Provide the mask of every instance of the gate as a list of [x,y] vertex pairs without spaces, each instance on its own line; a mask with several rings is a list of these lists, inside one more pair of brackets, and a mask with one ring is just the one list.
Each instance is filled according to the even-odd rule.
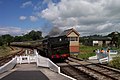
[[17,56],[17,63],[21,63],[19,64],[24,63],[32,63],[37,61],[37,54],[35,54],[35,50],[34,49],[34,53],[31,55],[27,53],[31,53],[30,52],[26,50],[25,53],[25,55]]

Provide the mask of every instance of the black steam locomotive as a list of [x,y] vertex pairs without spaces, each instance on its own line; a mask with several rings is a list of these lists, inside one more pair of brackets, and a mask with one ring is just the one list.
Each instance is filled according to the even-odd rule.
[[43,40],[42,41],[42,46],[43,48],[42,49],[44,53],[41,53],[42,55],[47,57],[53,60],[60,59],[64,60],[65,59],[66,59],[70,56],[69,51],[69,42],[66,36],[60,36],[56,37],[50,37]]

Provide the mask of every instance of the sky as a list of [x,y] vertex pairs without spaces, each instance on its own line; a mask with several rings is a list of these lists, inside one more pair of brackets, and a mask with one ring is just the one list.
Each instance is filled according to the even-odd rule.
[[61,31],[68,29],[73,28],[79,32],[81,36],[95,35],[96,34],[102,35],[106,35],[114,31],[120,31],[120,0],[0,0],[0,35],[6,34],[10,34],[14,36],[19,35],[25,34],[31,31],[31,30],[42,31],[42,32],[44,36],[48,34],[51,30],[54,31],[62,30]]

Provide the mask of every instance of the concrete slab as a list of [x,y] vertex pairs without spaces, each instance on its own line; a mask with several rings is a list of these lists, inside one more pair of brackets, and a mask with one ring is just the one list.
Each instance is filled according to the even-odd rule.
[[36,71],[37,70],[38,72],[39,69],[35,63],[33,64],[17,64],[15,68],[17,71]]
[[55,63],[59,66],[67,66],[69,64],[65,63]]
[[50,80],[72,80],[62,75],[52,71],[50,69],[46,68],[40,68],[40,71],[46,75]]

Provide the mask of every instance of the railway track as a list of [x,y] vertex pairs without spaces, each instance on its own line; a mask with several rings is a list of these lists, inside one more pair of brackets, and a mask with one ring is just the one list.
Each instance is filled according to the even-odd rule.
[[11,60],[13,60],[11,59],[17,55],[21,55],[24,51],[24,49],[21,49],[20,51],[13,54],[10,54],[3,57],[0,57],[0,66],[1,66],[10,61]]
[[60,63],[65,65],[63,66],[62,64],[62,66],[58,64],[56,65],[59,65],[62,73],[63,73],[74,78],[78,80],[97,80],[97,79],[93,77],[88,74],[87,74],[84,72],[80,70],[73,65],[71,65],[66,62],[67,63]]
[[120,80],[120,70],[114,69],[113,68],[102,65],[89,62],[83,61],[73,58],[68,58],[68,63],[71,65],[77,65],[75,64],[80,65],[75,67],[80,70],[81,70],[90,75],[93,76],[93,77],[98,79],[99,80]]

